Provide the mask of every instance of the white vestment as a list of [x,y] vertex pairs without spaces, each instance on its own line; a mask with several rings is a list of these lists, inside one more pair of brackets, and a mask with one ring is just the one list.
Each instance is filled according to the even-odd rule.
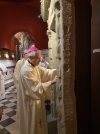
[[18,91],[19,93],[19,83],[18,83],[20,75],[20,71],[25,62],[25,59],[23,57],[22,59],[17,61],[14,71],[14,80],[17,91],[17,114],[19,117],[18,113],[19,114],[18,110],[19,111],[18,105],[19,106],[18,102],[19,104],[19,98],[18,93],[19,95]]
[[17,84],[19,79],[21,67],[24,65],[25,59],[23,57],[22,59],[17,61],[14,71],[14,76],[15,84]]
[[5,89],[4,76],[2,71],[0,71],[0,100],[4,99],[5,97]]
[[46,115],[45,107],[44,103],[45,99],[52,99],[52,94],[50,90],[47,88],[51,86],[51,79],[54,78],[56,69],[49,70],[51,69],[46,69],[42,67],[36,66],[32,66],[27,60],[21,69],[21,71],[19,81],[19,112],[20,130],[20,134],[48,134],[47,126]]

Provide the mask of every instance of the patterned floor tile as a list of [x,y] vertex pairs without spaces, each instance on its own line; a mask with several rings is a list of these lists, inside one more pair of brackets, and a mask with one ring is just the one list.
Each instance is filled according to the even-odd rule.
[[12,118],[9,118],[5,120],[0,122],[0,124],[1,126],[6,127],[11,124],[15,122]]
[[2,130],[2,134],[11,134],[9,131],[4,128]]
[[10,102],[16,102],[16,98],[12,99],[11,98]]
[[10,107],[13,109],[16,109],[18,107],[15,105]]
[[7,100],[4,102],[1,103],[5,105],[10,103],[11,103],[11,102]]
[[18,116],[16,115],[15,115],[11,117],[13,120],[17,121],[18,120]]
[[1,109],[5,109],[9,107],[6,106],[4,105],[0,107]]
[[3,110],[4,115],[5,114],[12,111],[13,109],[9,107]]
[[15,103],[10,103],[6,105],[6,106],[10,108],[10,107],[15,106]]
[[8,113],[5,114],[10,117],[11,117],[15,115],[16,115],[16,111],[14,110]]
[[3,110],[3,114],[2,119],[0,122],[0,134],[19,134],[18,130],[18,126],[16,122],[17,120],[16,110],[17,98],[17,92],[15,86],[11,86],[13,87],[8,87],[10,88],[6,89],[6,98],[0,101],[0,108],[4,109]]
[[4,127],[0,125],[0,129],[3,129]]
[[2,119],[0,122],[9,118],[6,114],[3,114]]
[[1,102],[0,104],[0,107],[4,106]]
[[7,97],[6,96],[7,100],[11,100],[15,98],[13,97]]
[[6,97],[5,99],[1,100],[0,103],[6,102],[7,101]]
[[7,130],[12,134],[19,134],[19,128],[18,130],[19,127],[18,122],[16,122],[6,127]]

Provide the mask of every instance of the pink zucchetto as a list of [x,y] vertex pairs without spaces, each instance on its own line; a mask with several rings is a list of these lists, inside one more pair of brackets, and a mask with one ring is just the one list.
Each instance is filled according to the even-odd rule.
[[34,46],[36,45],[32,45],[28,50],[28,52],[37,51],[39,49]]

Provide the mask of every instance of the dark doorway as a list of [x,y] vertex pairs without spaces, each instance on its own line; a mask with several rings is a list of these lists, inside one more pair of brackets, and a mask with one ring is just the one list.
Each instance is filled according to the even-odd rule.
[[75,21],[76,33],[76,47],[75,70],[75,85],[76,101],[77,119],[77,134],[91,134],[91,9],[90,0],[76,0],[75,3],[75,17],[76,23]]
[[92,21],[91,26],[92,32],[91,30],[92,35],[91,46],[92,50],[91,48],[91,72],[92,80],[91,78],[92,88],[92,130],[93,134],[100,134],[100,1],[98,0],[92,0]]

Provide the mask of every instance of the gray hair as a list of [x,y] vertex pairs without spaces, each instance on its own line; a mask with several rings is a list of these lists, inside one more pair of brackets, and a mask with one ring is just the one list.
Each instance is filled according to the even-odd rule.
[[33,51],[28,53],[28,58],[32,58],[31,59],[35,58],[37,54],[40,54],[40,50],[36,50],[38,51]]
[[28,54],[28,50],[27,49],[23,49],[21,52],[21,58],[24,57],[25,54]]
[[26,49],[25,50],[24,49],[22,53],[24,54],[27,54],[28,52],[28,50]]

